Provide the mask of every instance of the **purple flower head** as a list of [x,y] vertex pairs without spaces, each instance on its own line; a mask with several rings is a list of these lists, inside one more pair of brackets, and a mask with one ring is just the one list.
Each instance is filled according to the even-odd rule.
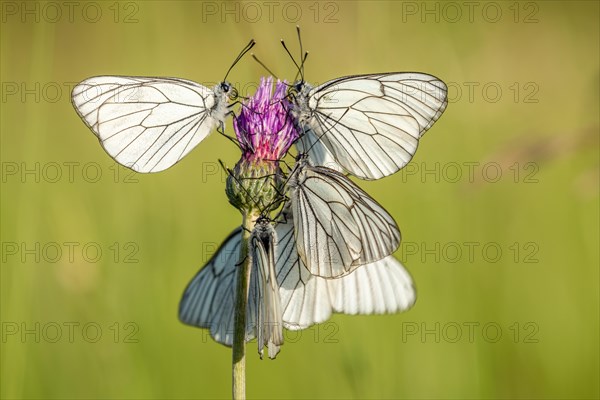
[[261,78],[261,82],[254,96],[244,103],[239,115],[234,120],[234,129],[243,153],[243,158],[249,160],[278,160],[282,158],[298,137],[298,133],[288,112],[289,104],[286,98],[287,86],[285,82],[277,81],[274,93],[272,92],[273,78]]

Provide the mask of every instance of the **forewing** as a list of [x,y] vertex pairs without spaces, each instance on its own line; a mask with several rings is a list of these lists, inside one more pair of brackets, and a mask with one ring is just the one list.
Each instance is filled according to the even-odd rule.
[[[324,153],[320,146],[324,146],[343,169],[356,176],[365,179],[378,179],[396,172],[408,163],[416,151],[419,139],[441,115],[447,106],[447,86],[436,77],[421,73],[386,73],[345,77],[330,81],[313,89],[309,94],[308,106],[313,115],[302,128],[305,132],[300,144],[306,149],[314,165],[318,165]],[[319,144],[311,145],[315,140],[320,140]]]
[[[179,307],[179,318],[184,324],[210,329],[211,336],[218,342],[228,346],[232,346],[234,329],[234,313],[237,272],[236,266],[239,259],[242,228],[237,228],[224,242],[216,253],[209,261],[196,275],[188,285],[182,297]],[[254,329],[256,325],[256,302],[250,300],[248,304],[246,336],[248,341],[255,336]],[[250,285],[249,299],[254,299],[256,295],[254,285]]]
[[164,78],[97,76],[83,81],[74,88],[72,94],[73,105],[87,126],[95,133],[106,152],[119,163],[136,171],[145,173],[162,171],[175,164],[188,153],[209,134],[223,116],[215,118],[210,115],[210,111],[217,101],[212,90],[191,81],[173,78]]
[[399,229],[392,217],[380,205],[345,176],[331,169],[323,167],[313,167],[305,164],[296,172],[291,193],[291,207],[294,220],[295,235],[299,254],[311,274],[327,278],[336,278],[344,275],[361,265],[382,259],[395,251],[400,243],[400,234]]

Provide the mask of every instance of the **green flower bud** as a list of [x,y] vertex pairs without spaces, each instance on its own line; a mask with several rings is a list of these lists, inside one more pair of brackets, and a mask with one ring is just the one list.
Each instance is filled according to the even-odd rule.
[[230,203],[244,214],[266,213],[276,209],[281,203],[283,199],[282,191],[284,182],[283,175],[278,162],[264,160],[248,159],[243,157],[236,165],[232,174],[227,177],[226,192]]

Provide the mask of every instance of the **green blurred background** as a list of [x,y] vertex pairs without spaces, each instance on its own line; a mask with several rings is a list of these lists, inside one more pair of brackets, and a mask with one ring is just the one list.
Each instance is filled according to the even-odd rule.
[[[305,48],[311,52],[306,66],[306,80],[317,83],[343,75],[387,71],[424,71],[438,76],[450,85],[450,105],[440,120],[426,135],[413,162],[405,171],[376,182],[359,183],[399,221],[404,243],[396,254],[408,267],[418,287],[418,304],[405,314],[380,316],[336,316],[327,324],[290,336],[276,361],[258,360],[253,343],[249,347],[247,394],[253,398],[599,398],[599,209],[598,205],[599,55],[598,2],[453,2],[245,2],[30,2],[2,2],[1,67],[2,220],[1,313],[2,325],[1,398],[180,399],[229,397],[231,350],[212,341],[206,332],[180,324],[176,314],[183,287],[242,218],[227,202],[218,158],[233,166],[239,156],[236,146],[214,133],[179,164],[163,173],[140,176],[114,164],[70,106],[70,87],[85,78],[99,74],[173,76],[211,85],[222,79],[231,62],[251,37],[258,42],[254,52],[280,77],[293,80],[296,71],[278,43],[282,37],[296,50],[295,24],[302,26]],[[247,56],[232,72],[229,79],[246,95],[265,72]]]

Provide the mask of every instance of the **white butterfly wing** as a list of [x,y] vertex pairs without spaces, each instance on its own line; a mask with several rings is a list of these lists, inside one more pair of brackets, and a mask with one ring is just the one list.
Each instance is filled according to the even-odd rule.
[[337,171],[343,174],[344,170],[331,153],[326,146],[319,142],[319,138],[315,134],[313,130],[309,129],[304,131],[302,137],[295,143],[299,153],[304,154],[308,154],[308,161],[311,166],[323,166]]
[[[290,330],[304,329],[314,324],[326,321],[335,312],[350,314],[374,314],[400,312],[411,307],[415,300],[415,291],[409,274],[400,263],[391,256],[375,262],[364,265],[345,276],[335,279],[327,279],[311,275],[299,256],[294,235],[293,225],[290,215],[286,223],[279,223],[275,228],[278,238],[274,256],[276,282],[269,281],[267,275],[260,275],[268,269],[254,268],[250,283],[246,334],[247,340],[254,339],[260,323],[277,323]],[[189,325],[210,329],[210,334],[216,341],[231,347],[233,341],[235,294],[238,258],[242,231],[239,227],[229,236],[206,266],[200,270],[187,287],[180,303],[179,320]],[[270,356],[275,357],[283,340],[282,326],[276,325],[278,334],[269,336],[273,331],[264,330],[261,337],[270,350]],[[264,311],[267,292],[259,287],[265,287],[263,281],[279,289],[279,306],[271,307],[271,314]],[[269,256],[263,245],[253,247],[254,255],[261,265],[269,265]],[[259,354],[262,349],[259,339]]]
[[360,267],[342,278],[326,280],[332,300],[334,311],[347,314],[379,314],[400,312],[412,307],[416,299],[416,294],[411,277],[402,264],[392,256],[388,256],[380,260]]
[[314,324],[323,322],[330,318],[333,312],[349,314],[379,314],[400,312],[409,308],[415,303],[416,295],[411,277],[401,263],[392,256],[388,256],[378,261],[364,265],[345,276],[333,279],[327,279],[311,275],[297,253],[291,220],[280,224],[275,227],[279,238],[279,244],[276,261],[277,265],[277,278],[279,282],[284,325],[287,329],[294,330],[304,329]]
[[[239,259],[242,228],[237,228],[223,243],[215,254],[209,261],[197,274],[188,285],[182,297],[179,307],[179,319],[186,324],[202,328],[208,328],[214,340],[230,347],[233,343],[235,299],[237,275],[236,265]],[[255,337],[256,317],[256,302],[249,300],[246,318],[247,322],[246,335],[248,340]],[[255,288],[256,284],[251,283],[249,289],[249,299],[256,298]]]
[[[300,147],[307,151],[314,165],[320,165],[324,150],[319,148],[323,145],[343,169],[356,176],[365,179],[378,179],[395,173],[409,162],[416,151],[419,139],[441,115],[447,106],[447,87],[442,81],[433,76],[421,73],[386,73],[345,77],[330,81],[311,90],[308,95],[307,106],[312,115],[302,126],[305,133],[300,142]],[[316,141],[321,141],[316,145],[312,145]]]
[[74,88],[72,94],[73,105],[85,123],[97,136],[101,144],[108,154],[119,163],[136,171],[145,173],[162,171],[175,164],[198,144],[224,119],[225,115],[210,115],[217,102],[226,100],[216,98],[212,90],[191,81],[173,78],[98,76],[83,81]]
[[289,183],[291,190],[291,209],[294,221],[295,235],[299,254],[311,274],[327,278],[333,278],[343,276],[359,266],[382,259],[395,251],[400,244],[400,231],[392,217],[373,199],[342,174],[328,168],[311,166],[301,162]]
[[286,223],[279,223],[276,227],[278,242],[276,261],[277,269],[277,278],[280,289],[280,296],[283,313],[282,319],[286,328],[292,330],[304,329],[314,324],[323,322],[331,317],[333,309],[326,280],[312,276],[298,255],[291,216]]

